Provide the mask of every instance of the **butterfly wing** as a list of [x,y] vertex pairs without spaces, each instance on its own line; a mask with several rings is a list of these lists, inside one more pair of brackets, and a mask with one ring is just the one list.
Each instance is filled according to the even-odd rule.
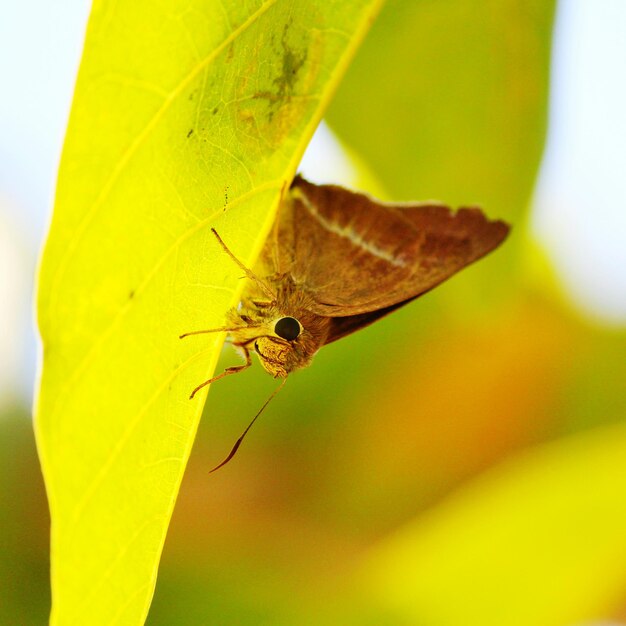
[[509,228],[503,221],[489,221],[479,208],[461,208],[455,213],[447,206],[433,203],[415,204],[386,204],[333,185],[316,186],[297,176],[282,207],[271,242],[266,249],[266,259],[281,275],[290,274],[298,286],[309,295],[312,301],[311,311],[320,316],[335,318],[327,344],[366,325],[428,291],[464,267],[496,248],[507,235]]

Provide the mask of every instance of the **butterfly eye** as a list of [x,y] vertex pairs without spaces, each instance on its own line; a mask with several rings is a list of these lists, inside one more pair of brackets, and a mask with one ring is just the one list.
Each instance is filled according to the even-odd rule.
[[277,321],[274,328],[274,332],[280,337],[289,341],[295,340],[299,336],[301,329],[299,321],[292,317],[283,317]]

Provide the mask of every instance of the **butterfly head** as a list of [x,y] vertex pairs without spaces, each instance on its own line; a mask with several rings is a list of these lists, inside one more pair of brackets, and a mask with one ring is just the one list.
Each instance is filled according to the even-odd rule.
[[284,307],[273,304],[261,309],[250,307],[231,312],[231,322],[241,328],[231,333],[234,345],[246,345],[256,352],[264,369],[274,377],[286,377],[290,372],[309,365],[313,356],[322,345],[327,330],[320,328],[320,321],[305,310],[288,306]]
[[268,323],[267,334],[258,337],[254,343],[254,348],[264,369],[274,377],[286,377],[288,373],[301,366],[303,351],[302,341],[303,337],[303,327],[295,317],[289,316],[280,316]]

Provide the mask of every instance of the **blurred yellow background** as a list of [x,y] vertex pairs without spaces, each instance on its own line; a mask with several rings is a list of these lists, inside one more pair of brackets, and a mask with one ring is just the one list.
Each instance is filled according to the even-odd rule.
[[[553,6],[545,2],[412,2],[390,1],[356,59],[302,165],[303,174],[318,182],[340,182],[398,200],[437,198],[455,205],[477,203],[513,224],[513,234],[502,248],[428,295],[369,328],[323,349],[310,369],[291,377],[228,467],[208,475],[276,385],[259,367],[218,383],[210,392],[211,417],[202,421],[168,535],[149,624],[328,624],[549,626],[617,622],[626,616],[626,197],[623,185],[626,95],[621,75],[626,64],[626,7],[620,2],[587,3],[571,0],[559,3],[552,42]],[[0,235],[1,284],[0,321],[0,624],[44,624],[48,614],[48,513],[32,435],[29,398],[34,376],[34,343],[28,310],[37,241],[42,236],[78,48],[56,58],[66,91],[53,98],[54,118],[37,119],[32,104],[19,106],[19,84],[34,66],[12,71],[15,105],[3,104],[0,137]],[[67,29],[78,43],[85,2],[68,5]],[[18,131],[36,117],[45,141]],[[30,170],[25,145],[38,155]],[[551,100],[548,119],[547,94],[550,63]],[[235,360],[226,347],[221,366]],[[6,18],[24,20],[18,9]]]

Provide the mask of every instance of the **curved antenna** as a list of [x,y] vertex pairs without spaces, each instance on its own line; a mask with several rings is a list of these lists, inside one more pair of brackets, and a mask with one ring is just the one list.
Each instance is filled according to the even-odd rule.
[[226,245],[217,232],[214,227],[210,229],[224,250],[230,257],[245,273],[247,277],[251,280],[268,296],[269,296],[272,302],[276,302],[276,296],[272,290],[267,285],[267,284],[258,277],[239,260]]
[[287,379],[286,376],[279,386],[274,391],[266,401],[258,412],[235,443],[225,460],[212,469],[211,469],[209,473],[214,472],[225,465],[234,457],[247,433],[260,415],[270,402],[278,393],[283,387]]
[[204,330],[193,331],[189,332],[179,335],[180,339],[193,335],[212,333],[219,332],[233,332],[244,329],[261,327],[257,324],[255,325],[243,325],[236,327],[220,327],[212,329]]

